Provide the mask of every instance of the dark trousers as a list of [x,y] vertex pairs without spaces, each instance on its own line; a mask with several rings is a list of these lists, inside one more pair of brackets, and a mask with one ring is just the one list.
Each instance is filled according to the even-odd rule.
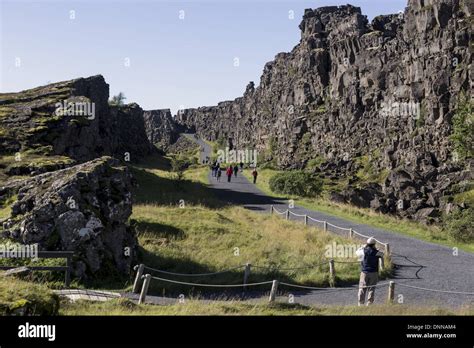
[[255,175],[253,178],[253,182],[255,185],[257,178]]

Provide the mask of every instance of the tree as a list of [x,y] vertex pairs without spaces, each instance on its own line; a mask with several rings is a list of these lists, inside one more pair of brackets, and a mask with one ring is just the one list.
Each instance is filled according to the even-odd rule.
[[111,105],[121,106],[124,105],[124,100],[127,99],[124,94],[123,92],[119,92],[117,95],[113,96],[109,102],[110,106]]

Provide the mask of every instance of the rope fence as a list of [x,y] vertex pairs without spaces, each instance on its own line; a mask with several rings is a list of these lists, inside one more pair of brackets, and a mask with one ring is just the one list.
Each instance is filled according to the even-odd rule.
[[[139,282],[143,279],[143,284],[141,290],[138,303],[141,304],[145,302],[149,286],[152,279],[163,282],[176,284],[195,287],[226,288],[243,288],[244,290],[248,287],[272,284],[269,297],[269,302],[274,302],[276,297],[279,285],[293,288],[311,290],[317,290],[319,294],[324,293],[333,293],[333,292],[380,288],[388,286],[387,300],[389,303],[393,303],[395,295],[395,281],[390,281],[374,285],[343,287],[316,287],[289,283],[276,280],[251,283],[247,283],[247,277],[244,278],[244,282],[241,284],[219,284],[197,283],[188,282],[173,280],[140,273],[147,267],[142,264],[135,268],[137,271],[133,292],[137,294]],[[396,283],[402,287],[411,288],[424,291],[474,296],[474,292],[468,292],[444,290],[426,288],[409,285],[402,283]]]
[[144,268],[154,272],[156,272],[171,275],[189,277],[199,277],[210,276],[227,273],[234,271],[234,270],[243,268],[246,265],[241,265],[236,267],[229,269],[221,271],[210,273],[191,274],[179,273],[171,272],[157,269],[151,268],[147,266],[144,266]]
[[[366,239],[370,238],[370,237],[358,232],[351,228],[346,228],[338,226],[323,220],[318,220],[304,214],[297,214],[293,212],[288,209],[282,212],[277,209],[271,204],[270,210],[270,214],[276,213],[278,215],[285,215],[286,220],[290,220],[290,216],[300,217],[304,217],[304,224],[308,226],[308,221],[310,220],[317,223],[322,224],[323,229],[325,232],[330,231],[330,227],[342,231],[348,231],[348,238],[354,238],[354,236],[358,236]],[[391,251],[389,243],[385,243],[375,238],[374,239],[378,244],[383,246],[386,254],[390,256]],[[331,232],[338,233],[333,231]]]

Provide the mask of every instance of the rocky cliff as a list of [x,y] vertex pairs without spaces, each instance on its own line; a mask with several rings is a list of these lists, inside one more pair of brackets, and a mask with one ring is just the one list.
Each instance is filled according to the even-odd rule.
[[42,250],[68,250],[75,251],[73,262],[74,274],[80,278],[95,276],[109,276],[115,273],[128,274],[131,264],[136,258],[137,239],[132,229],[126,223],[132,211],[131,176],[126,166],[121,165],[119,161],[109,157],[104,157],[55,172],[38,175],[30,179],[14,181],[0,189],[0,199],[4,196],[15,197],[10,214],[3,222],[2,237],[7,237],[23,244],[38,244]]
[[242,97],[210,107],[184,110],[177,115],[178,122],[204,137],[213,140],[223,139],[236,148],[257,148],[260,160],[270,160],[280,168],[312,168],[333,181],[344,181],[345,187],[337,197],[355,204],[419,219],[436,219],[442,211],[449,211],[453,206],[443,198],[457,190],[464,190],[472,184],[472,158],[461,158],[454,152],[450,137],[453,131],[453,119],[464,92],[469,94],[472,80],[470,43],[472,2],[457,0],[411,0],[403,13],[376,17],[370,24],[359,8],[348,5],[306,10],[300,25],[301,41],[291,52],[278,54],[273,61],[266,64],[258,88],[251,82]]
[[170,109],[162,109],[160,110],[155,110],[145,111],[143,115],[145,121],[146,133],[149,141],[160,149],[166,151],[170,145],[177,141],[179,134],[179,128],[171,114]]
[[[135,104],[118,107],[110,107],[108,103],[109,87],[101,75],[56,83],[16,93],[0,94],[0,145],[1,166],[8,167],[5,174],[22,175],[63,168],[65,164],[87,161],[105,155],[111,155],[121,159],[128,155],[130,162],[139,159],[151,153],[153,148],[146,137],[143,118],[143,110]],[[59,165],[41,166],[45,163]],[[35,159],[42,158],[42,163]]]
[[[135,259],[137,242],[133,231],[127,224],[132,205],[130,186],[131,178],[126,166],[126,162],[134,162],[154,152],[156,148],[147,140],[143,110],[136,104],[114,106],[108,105],[109,87],[101,75],[46,85],[17,93],[0,94],[0,209],[4,212],[0,218],[0,237],[6,237],[25,244],[38,243],[42,250],[74,250],[74,274],[80,278],[111,275],[115,273],[128,274],[131,262]],[[11,205],[11,214],[3,216],[8,209]],[[103,157],[108,154],[117,158]]]

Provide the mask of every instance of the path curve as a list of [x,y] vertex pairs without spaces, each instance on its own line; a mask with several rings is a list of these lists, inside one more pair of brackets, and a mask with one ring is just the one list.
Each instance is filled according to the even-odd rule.
[[[394,280],[396,284],[396,300],[402,299],[397,295],[403,295],[403,304],[430,305],[456,307],[467,304],[474,305],[474,295],[465,295],[426,291],[402,286],[406,285],[445,291],[474,292],[474,254],[458,251],[457,256],[452,248],[416,239],[411,237],[363,224],[355,223],[335,216],[301,207],[296,205],[291,211],[296,214],[307,215],[318,220],[324,220],[332,224],[345,228],[351,228],[365,235],[373,236],[385,243],[389,243],[392,251],[392,261],[395,267]],[[271,205],[281,211],[288,209],[288,203],[281,199],[269,197],[250,182],[240,173],[228,183],[224,175],[219,183],[209,172],[209,182],[218,198],[229,203],[242,206],[253,211],[269,213]],[[329,290],[304,291],[300,289],[284,287],[295,296],[295,302],[306,304],[322,303],[327,304],[356,304],[357,286],[351,290],[333,291]],[[197,139],[192,133],[185,136],[201,145],[203,155],[211,157],[211,146],[201,139]],[[380,303],[386,299],[387,287],[382,287],[376,291],[376,302]],[[335,228],[329,228],[330,232],[339,233]],[[290,219],[303,221],[303,217]],[[318,225],[310,220],[308,225]]]

